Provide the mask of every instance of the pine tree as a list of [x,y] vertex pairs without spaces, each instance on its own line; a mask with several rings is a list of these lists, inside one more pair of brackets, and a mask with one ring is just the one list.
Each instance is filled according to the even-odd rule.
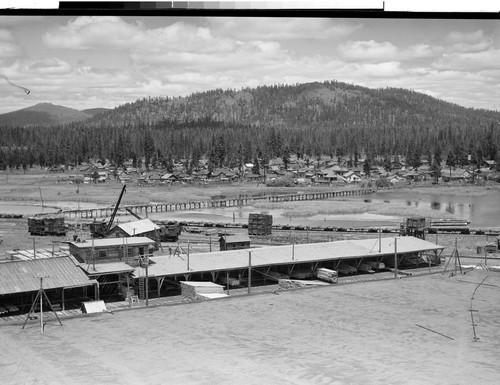
[[288,145],[287,144],[284,148],[282,158],[283,163],[285,170],[288,169],[288,165],[290,164],[290,149]]
[[259,160],[256,155],[256,158],[255,156],[252,169],[252,173],[258,175],[260,174],[260,169]]
[[154,140],[149,130],[145,130],[144,141],[144,145],[143,149],[145,158],[145,165],[148,170],[149,170],[149,165],[152,159],[155,152],[155,145]]
[[370,176],[371,174],[372,161],[370,155],[367,154],[365,158],[365,160],[363,164],[363,172],[366,174],[364,175]]

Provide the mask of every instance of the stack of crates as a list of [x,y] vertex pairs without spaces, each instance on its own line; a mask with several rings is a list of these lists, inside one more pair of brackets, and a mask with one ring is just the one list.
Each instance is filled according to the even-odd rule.
[[38,235],[42,236],[55,235],[61,236],[66,234],[66,225],[65,227],[64,217],[60,216],[38,216],[34,217],[28,217],[28,230],[31,235]]
[[266,214],[261,214],[252,213],[249,214],[248,233],[250,235],[270,235],[272,232],[272,215]]

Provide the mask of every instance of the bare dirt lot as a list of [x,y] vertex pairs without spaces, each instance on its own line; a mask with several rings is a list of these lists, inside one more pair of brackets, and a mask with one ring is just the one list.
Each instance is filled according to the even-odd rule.
[[[441,274],[269,293],[173,306],[150,307],[63,320],[63,327],[50,320],[41,336],[38,321],[30,321],[26,329],[14,324],[0,326],[0,339],[4,352],[0,357],[0,384],[13,385],[27,384],[68,385],[91,384],[409,384],[500,384],[498,361],[500,346],[500,272],[475,270],[463,275]],[[7,182],[0,184],[0,198],[6,201],[28,202],[39,205],[42,196],[46,205],[75,204],[75,196],[83,204],[114,204],[121,188],[121,184],[83,186],[76,196],[76,186],[56,182],[56,175],[10,175]],[[124,198],[125,204],[204,199],[217,195],[257,192],[263,187],[255,186],[212,187],[146,188],[131,185]],[[20,248],[45,247],[58,244],[64,237],[32,237],[28,235],[26,219],[0,219],[0,230],[4,240],[0,252],[16,247]],[[295,234],[297,242],[377,237],[377,234],[311,232]],[[486,241],[485,236],[459,236],[458,243],[460,255],[475,255],[477,245]],[[200,252],[209,248],[206,235],[182,233],[180,243],[190,240]],[[437,242],[446,247],[444,254],[449,255],[453,251],[457,235],[439,235]],[[471,317],[471,297],[477,285],[486,277],[484,284],[477,289],[472,305],[478,341],[474,341]],[[288,242],[291,233],[273,233],[273,243]],[[475,264],[480,261],[470,259],[462,262]]]
[[[500,274],[476,270],[453,278],[439,274],[401,279],[270,293],[176,306],[166,306],[63,320],[63,327],[51,320],[42,336],[36,320],[21,331],[21,325],[0,326],[0,334],[4,352],[0,359],[1,382],[8,385],[43,384],[236,384],[495,384],[500,382],[498,359],[500,348]],[[478,341],[474,343],[470,312],[472,292],[487,275],[486,282],[476,290],[473,306]]]

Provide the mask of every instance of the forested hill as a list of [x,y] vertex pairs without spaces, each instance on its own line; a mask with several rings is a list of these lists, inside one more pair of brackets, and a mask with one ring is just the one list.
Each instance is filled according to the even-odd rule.
[[40,163],[57,163],[78,162],[91,158],[107,158],[120,164],[126,159],[143,157],[164,164],[172,159],[188,159],[195,164],[204,155],[215,166],[223,165],[236,166],[244,162],[292,155],[315,158],[323,155],[377,158],[396,154],[414,158],[424,155],[433,158],[443,159],[451,153],[460,165],[466,163],[468,154],[475,159],[500,159],[500,112],[466,108],[440,100],[421,93],[403,89],[372,89],[334,81],[320,83],[264,86],[239,90],[213,90],[176,98],[162,97],[150,97],[128,103],[80,122],[54,127],[41,135],[35,126],[23,130],[4,127],[0,147],[32,145],[32,152],[43,157]]
[[182,123],[192,123],[208,121],[257,126],[273,126],[277,128],[304,128],[304,125],[322,126],[326,125],[345,126],[363,126],[369,128],[375,125],[386,126],[429,125],[430,128],[444,124],[474,124],[485,119],[500,121],[500,112],[470,109],[439,100],[424,94],[402,89],[389,88],[383,89],[372,89],[339,82],[331,82],[265,86],[237,91],[220,89],[194,94],[188,97],[171,98],[165,97],[146,98],[120,106],[95,121],[110,126],[130,125],[135,126],[154,125],[163,121]]

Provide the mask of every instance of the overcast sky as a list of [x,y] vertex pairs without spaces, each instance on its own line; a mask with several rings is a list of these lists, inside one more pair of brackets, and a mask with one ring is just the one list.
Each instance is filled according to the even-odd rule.
[[[48,102],[81,110],[96,107],[110,108],[148,96],[178,96],[216,88],[233,89],[263,85],[333,80],[374,88],[385,87],[407,88],[468,107],[500,110],[500,20],[444,19],[288,18],[106,17],[58,17],[0,16],[0,114],[44,102]],[[30,89],[30,95],[6,81]]]

